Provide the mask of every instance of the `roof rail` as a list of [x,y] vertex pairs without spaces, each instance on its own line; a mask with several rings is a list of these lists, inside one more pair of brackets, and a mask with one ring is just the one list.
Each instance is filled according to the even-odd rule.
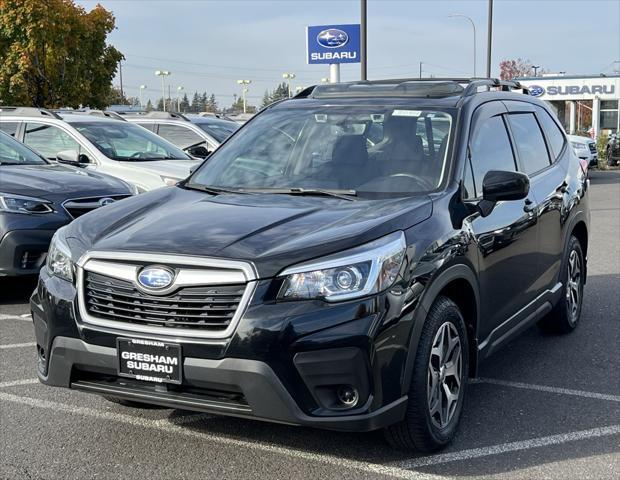
[[400,78],[369,81],[363,81],[317,85],[306,88],[292,98],[298,99],[311,97],[315,98],[369,96],[400,96],[430,98],[453,97],[465,97],[478,93],[479,87],[497,88],[503,91],[522,90],[524,94],[529,94],[529,90],[518,82],[510,80],[502,80],[494,78]]
[[35,116],[50,117],[58,119],[61,119],[60,115],[50,110],[43,108],[36,107],[6,106],[2,106],[0,109],[0,114],[4,113],[9,114],[15,116]]
[[58,113],[90,115],[105,117],[125,121],[127,120],[122,116],[115,112],[111,111],[106,111],[98,109],[87,109],[83,110],[65,110]]
[[492,87],[499,88],[503,91],[508,92],[512,90],[522,90],[524,94],[529,95],[529,89],[517,81],[511,80],[503,80],[495,78],[486,78],[484,79],[471,79],[468,84],[462,96],[469,96],[478,93],[478,88],[483,87]]
[[175,119],[189,121],[189,119],[184,115],[180,113],[175,112],[152,111],[147,113],[137,113],[129,112],[124,115],[124,117],[128,117],[134,115],[139,116],[142,118],[147,118],[170,119]]

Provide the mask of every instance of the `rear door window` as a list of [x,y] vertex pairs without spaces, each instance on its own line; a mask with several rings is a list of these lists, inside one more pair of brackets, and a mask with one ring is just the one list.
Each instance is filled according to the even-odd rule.
[[160,124],[158,132],[159,135],[180,148],[185,148],[199,143],[205,140],[201,136],[189,128],[180,125],[164,124]]
[[529,175],[537,173],[550,165],[550,160],[548,152],[542,132],[534,114],[532,113],[509,114],[509,119],[512,133],[515,141],[524,172]]
[[56,126],[33,122],[27,122],[24,138],[24,143],[32,148],[43,156],[49,159],[55,160],[58,153],[62,151],[71,150],[80,152],[80,146],[77,141],[72,138],[69,134]]
[[546,110],[537,106],[536,108],[537,112],[537,116],[541,124],[544,131],[550,147],[553,153],[554,160],[556,159],[563,149],[565,142],[565,138],[564,133]]

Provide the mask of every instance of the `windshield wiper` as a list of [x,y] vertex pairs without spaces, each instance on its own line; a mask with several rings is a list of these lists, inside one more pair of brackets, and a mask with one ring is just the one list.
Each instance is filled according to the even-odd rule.
[[332,190],[328,189],[293,187],[294,188],[280,189],[269,189],[267,188],[258,190],[256,189],[250,189],[255,192],[258,191],[266,193],[300,195],[313,195],[328,196],[350,201],[354,201],[353,197],[357,197],[357,192],[352,189]]
[[226,193],[236,194],[243,193],[249,193],[242,190],[234,190],[211,186],[193,183],[186,183],[182,186],[185,188],[201,191],[215,195]]

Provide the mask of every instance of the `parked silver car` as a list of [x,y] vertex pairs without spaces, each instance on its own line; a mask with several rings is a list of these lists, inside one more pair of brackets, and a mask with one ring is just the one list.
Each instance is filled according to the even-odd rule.
[[13,136],[35,150],[47,159],[91,169],[117,177],[135,186],[141,192],[168,185],[172,185],[188,176],[192,167],[198,165],[198,161],[171,143],[150,131],[132,123],[125,121],[116,114],[109,114],[99,111],[92,111],[67,113],[27,107],[1,107],[0,112],[0,129]]

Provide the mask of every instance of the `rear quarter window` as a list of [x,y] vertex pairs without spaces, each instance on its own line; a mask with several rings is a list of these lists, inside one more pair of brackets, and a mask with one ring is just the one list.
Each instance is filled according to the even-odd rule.
[[553,160],[555,161],[561,152],[566,142],[564,133],[546,110],[537,106],[536,109],[538,118],[540,122],[550,146],[552,153]]

